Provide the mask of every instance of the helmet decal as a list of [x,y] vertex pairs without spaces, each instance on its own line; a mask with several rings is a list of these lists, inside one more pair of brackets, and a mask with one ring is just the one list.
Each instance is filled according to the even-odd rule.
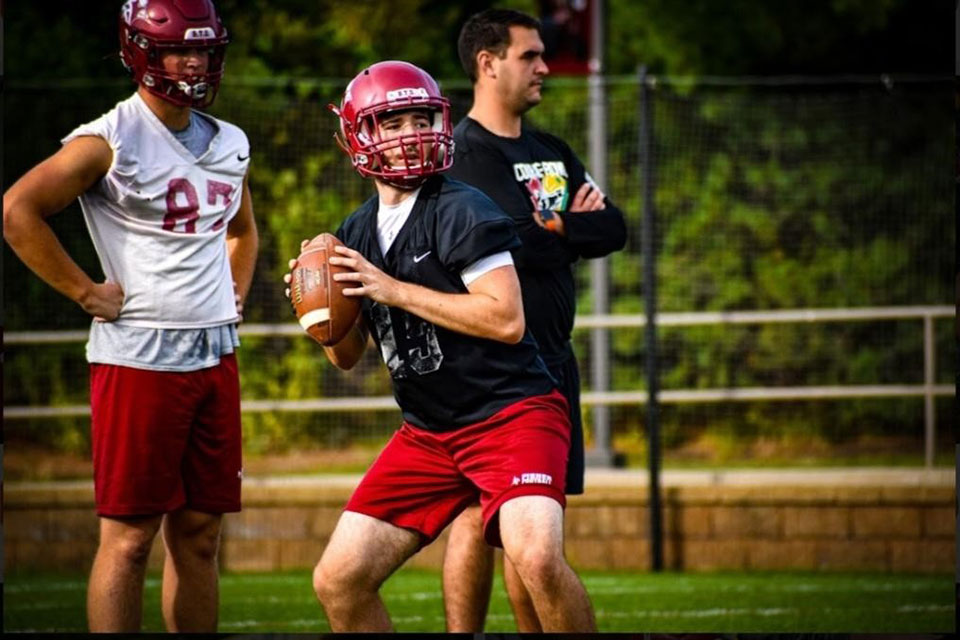
[[426,90],[422,87],[406,87],[399,89],[386,91],[386,97],[388,101],[393,102],[407,98],[418,98],[426,100],[429,96]]
[[213,29],[209,27],[202,27],[200,28],[191,28],[186,30],[184,34],[183,40],[187,42],[193,40],[201,40],[212,39],[216,37],[216,35]]

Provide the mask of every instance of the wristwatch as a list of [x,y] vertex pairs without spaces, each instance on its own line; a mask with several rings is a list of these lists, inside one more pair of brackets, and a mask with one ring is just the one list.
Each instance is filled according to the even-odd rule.
[[558,221],[559,215],[555,212],[549,209],[540,211],[540,215],[546,228],[552,231],[556,232],[559,224]]

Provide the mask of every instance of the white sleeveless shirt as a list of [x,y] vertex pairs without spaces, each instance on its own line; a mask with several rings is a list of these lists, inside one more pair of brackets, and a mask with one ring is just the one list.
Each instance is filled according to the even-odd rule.
[[81,206],[106,279],[121,285],[125,301],[114,324],[167,329],[206,328],[234,322],[238,319],[225,239],[227,226],[239,209],[244,178],[249,162],[249,143],[243,131],[230,123],[213,119],[219,129],[205,153],[195,158],[151,111],[136,92],[101,117],[74,130],[61,141],[65,144],[78,136],[91,135],[103,138],[113,150],[113,161],[106,175],[79,198]]

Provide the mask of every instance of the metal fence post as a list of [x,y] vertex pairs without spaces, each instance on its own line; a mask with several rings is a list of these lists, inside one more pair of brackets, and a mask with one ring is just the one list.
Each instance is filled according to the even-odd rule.
[[[589,170],[596,183],[606,192],[607,188],[607,172],[606,89],[602,75],[603,65],[603,2],[598,0],[593,3],[592,20],[593,24],[592,45],[588,82],[589,124]],[[609,406],[598,404],[592,408],[594,446],[587,454],[587,464],[591,466],[609,467],[615,464],[611,446]],[[601,327],[591,329],[591,389],[596,392],[604,392],[610,390],[610,352],[609,329]],[[592,295],[592,312],[600,316],[609,312],[609,271],[607,257],[592,260],[590,266],[590,279]]]
[[646,316],[645,333],[646,367],[648,391],[647,414],[651,559],[652,571],[662,571],[663,565],[660,484],[660,444],[658,395],[659,391],[656,328],[656,275],[653,141],[653,105],[646,67],[641,65],[638,73],[640,118],[639,151],[643,209],[642,236],[643,284]]
[[932,315],[928,314],[923,317],[924,329],[924,390],[925,412],[925,466],[929,469],[933,467],[935,446],[936,418],[934,397],[935,375],[935,357],[933,321]]

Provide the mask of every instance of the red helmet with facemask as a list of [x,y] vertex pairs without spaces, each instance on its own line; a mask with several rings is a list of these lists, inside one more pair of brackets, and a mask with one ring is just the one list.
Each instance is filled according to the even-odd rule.
[[[228,41],[227,32],[210,0],[126,0],[121,9],[119,20],[120,53],[123,64],[132,74],[133,80],[157,96],[176,105],[203,108],[208,106],[214,101],[223,73],[225,48]],[[165,71],[162,60],[164,52],[194,48],[208,51],[209,57],[206,72],[179,74]]]
[[[452,164],[454,147],[448,100],[441,95],[438,85],[428,73],[414,65],[401,61],[384,61],[370,66],[358,74],[348,85],[339,109],[334,105],[328,106],[340,118],[340,135],[335,135],[338,144],[350,158],[355,169],[364,177],[375,177],[390,185],[405,189],[417,188],[427,177],[448,169]],[[414,109],[428,112],[432,128],[387,139],[381,138],[378,123],[389,114]],[[401,153],[403,165],[391,164],[383,153],[397,148],[416,149],[416,158]]]

